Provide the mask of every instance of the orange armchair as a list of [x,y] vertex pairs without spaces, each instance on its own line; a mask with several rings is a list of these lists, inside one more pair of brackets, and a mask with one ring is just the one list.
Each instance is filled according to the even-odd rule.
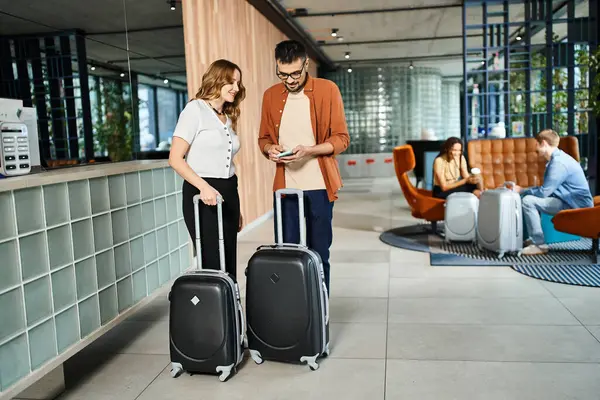
[[416,164],[414,152],[411,145],[403,145],[394,148],[393,153],[394,164],[396,175],[403,193],[411,209],[411,213],[413,217],[426,220],[430,222],[434,233],[437,233],[437,221],[444,221],[445,209],[445,200],[432,197],[432,192],[428,190],[416,188],[410,181],[407,173],[414,169]]
[[598,254],[598,248],[600,236],[600,196],[594,197],[594,207],[588,208],[564,210],[558,213],[553,217],[552,221],[556,230],[592,239],[592,247],[591,251],[593,259],[595,263],[600,263],[600,258]]
[[[468,155],[468,163],[471,168],[476,167],[481,169],[485,188],[495,188],[507,181],[513,181],[523,187],[528,187],[542,184],[547,161],[537,154],[535,137],[523,138],[485,139],[470,140],[467,145]],[[578,139],[573,136],[560,137],[559,148],[578,161],[580,160],[579,145]]]

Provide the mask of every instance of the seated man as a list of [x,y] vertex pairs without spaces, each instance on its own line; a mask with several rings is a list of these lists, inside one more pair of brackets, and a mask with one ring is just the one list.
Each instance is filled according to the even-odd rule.
[[537,135],[537,152],[548,161],[545,172],[543,185],[526,189],[516,185],[512,188],[523,195],[522,205],[524,220],[528,231],[531,237],[527,239],[526,246],[521,254],[528,255],[544,254],[548,251],[541,225],[540,211],[552,216],[565,209],[571,209],[593,207],[593,199],[584,173],[579,163],[569,155],[557,148],[560,140],[558,134],[552,130],[544,130]]

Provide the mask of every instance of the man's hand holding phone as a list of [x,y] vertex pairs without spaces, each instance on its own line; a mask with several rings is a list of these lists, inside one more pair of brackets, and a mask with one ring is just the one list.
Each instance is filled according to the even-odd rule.
[[276,145],[274,144],[269,147],[267,151],[270,160],[279,163],[289,163],[298,161],[312,155],[312,151],[313,147],[306,146],[300,145],[291,150],[286,150],[280,145]]
[[292,149],[294,150],[287,150],[282,152],[278,154],[277,158],[278,162],[287,164],[296,161],[296,149]]
[[290,156],[294,154],[293,151],[289,150],[278,154],[277,157],[279,158],[286,157]]
[[280,154],[284,151],[283,146],[277,144],[273,144],[268,147],[267,153],[269,157],[270,160],[276,162],[280,162],[279,158],[279,154]]

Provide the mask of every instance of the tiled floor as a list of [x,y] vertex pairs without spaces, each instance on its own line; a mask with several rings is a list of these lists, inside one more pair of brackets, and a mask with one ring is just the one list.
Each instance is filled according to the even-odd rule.
[[[600,394],[600,289],[572,287],[533,280],[504,267],[430,267],[427,254],[391,248],[379,241],[379,232],[390,227],[412,223],[410,215],[394,180],[348,182],[335,207],[335,231],[332,259],[331,323],[332,355],[321,362],[321,369],[312,373],[307,367],[269,362],[257,366],[249,359],[227,383],[222,383],[214,376],[183,375],[177,379],[170,378],[168,348],[168,303],[164,295],[72,359],[65,367],[69,388],[60,400],[241,399],[247,400],[294,399],[369,399],[486,399],[598,399]],[[258,245],[273,241],[269,222],[243,238],[239,250],[241,283],[244,264]]]

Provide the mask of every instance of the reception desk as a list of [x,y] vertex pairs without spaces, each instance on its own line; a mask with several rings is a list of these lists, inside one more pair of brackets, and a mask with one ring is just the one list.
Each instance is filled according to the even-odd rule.
[[181,209],[181,178],[163,161],[148,160],[111,164],[77,167],[0,180],[0,399],[16,397],[21,391],[50,373],[62,375],[62,363],[149,300],[158,290],[191,266],[191,248]]

